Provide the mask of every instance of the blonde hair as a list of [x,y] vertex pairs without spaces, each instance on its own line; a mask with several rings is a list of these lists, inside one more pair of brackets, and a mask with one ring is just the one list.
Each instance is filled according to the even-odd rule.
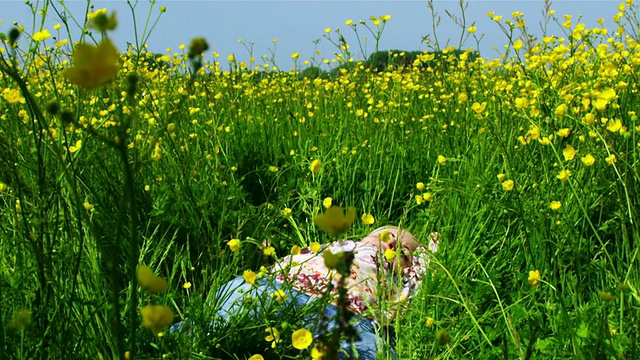
[[420,243],[414,235],[410,232],[397,226],[390,225],[386,225],[378,228],[372,231],[368,236],[375,236],[379,235],[385,231],[389,231],[397,240],[402,240],[404,239],[413,241],[416,245],[420,245]]

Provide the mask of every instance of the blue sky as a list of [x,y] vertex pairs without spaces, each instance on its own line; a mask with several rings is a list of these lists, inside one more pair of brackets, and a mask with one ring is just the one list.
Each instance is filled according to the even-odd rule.
[[[238,61],[249,61],[249,53],[237,39],[254,43],[253,55],[260,65],[263,54],[271,58],[270,49],[275,50],[277,66],[286,71],[295,65],[290,55],[295,52],[301,53],[299,63],[313,55],[316,48],[322,52],[315,59],[332,58],[336,48],[323,38],[325,28],[340,28],[357,60],[362,57],[354,32],[343,23],[350,18],[354,21],[368,20],[370,16],[391,15],[379,45],[379,49],[424,50],[428,47],[421,41],[427,34],[433,39],[432,18],[426,1],[242,1],[166,1],[158,0],[151,13],[151,23],[158,17],[160,6],[166,6],[167,11],[163,14],[147,42],[151,51],[164,53],[167,47],[177,52],[180,44],[188,44],[192,37],[205,37],[211,46],[206,58],[212,61],[211,50],[219,53],[221,62],[225,65],[228,54],[234,54]],[[507,19],[513,11],[523,11],[529,28],[533,33],[539,33],[544,1],[470,1],[466,13],[467,27],[475,21],[478,35],[485,34],[480,46],[481,56],[491,58],[498,56],[498,50],[509,41],[497,25],[485,15],[491,10]],[[604,18],[606,27],[614,31],[611,19],[617,11],[618,1],[555,1],[552,6],[561,22],[563,14],[572,14],[575,23],[580,15],[588,27],[596,27],[598,18]],[[116,12],[120,24],[112,36],[120,50],[126,49],[126,42],[135,42],[132,13],[124,0],[94,1],[95,9],[107,8]],[[14,22],[25,25],[26,31],[31,31],[33,22],[31,12],[22,0],[0,0],[1,31],[6,32]],[[458,1],[434,1],[435,10],[442,19],[436,33],[442,45],[449,39],[457,45],[461,31],[445,13],[447,11],[459,17],[461,13]],[[136,22],[141,33],[149,10],[149,1],[139,0],[135,10]],[[66,0],[68,11],[82,21],[86,1]],[[368,36],[367,53],[371,52],[375,45],[372,37],[365,28],[358,26],[361,40]],[[51,10],[44,27],[53,32],[52,25],[60,21]],[[561,34],[558,25],[550,25],[550,33]],[[475,47],[475,43],[469,39],[462,48]],[[336,41],[337,35],[332,31],[331,36]],[[34,5],[43,3],[31,0]]]

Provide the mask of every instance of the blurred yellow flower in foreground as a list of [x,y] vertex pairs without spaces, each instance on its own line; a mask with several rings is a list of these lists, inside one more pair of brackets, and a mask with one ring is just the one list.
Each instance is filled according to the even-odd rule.
[[141,309],[140,312],[142,316],[142,326],[148,329],[158,332],[172,324],[174,315],[171,309],[165,306],[159,305],[147,305]]
[[252,355],[249,359],[250,360],[264,360],[264,357],[262,355],[258,354],[256,354]]
[[73,66],[66,69],[64,76],[71,82],[81,87],[88,89],[92,89],[105,84],[114,79],[120,69],[120,60],[118,51],[109,39],[104,39],[97,47],[86,44],[80,44],[75,47],[72,57],[73,61]]
[[138,265],[136,269],[136,274],[138,283],[143,289],[152,294],[156,294],[165,291],[168,287],[167,281],[160,277],[156,276],[151,268],[145,265]]
[[311,345],[313,338],[311,332],[304,328],[302,328],[293,332],[292,337],[292,343],[294,347],[299,350],[303,350],[307,348]]
[[313,220],[318,227],[332,236],[344,233],[350,228],[351,224],[355,221],[356,213],[355,207],[349,207],[346,214],[341,207],[333,206],[324,211],[324,213],[316,215]]
[[606,302],[610,302],[616,300],[617,297],[611,293],[609,292],[602,291],[598,291],[598,295],[601,300]]
[[15,311],[12,315],[9,323],[9,327],[14,330],[21,331],[27,328],[31,323],[32,310],[26,309],[20,309],[22,310]]

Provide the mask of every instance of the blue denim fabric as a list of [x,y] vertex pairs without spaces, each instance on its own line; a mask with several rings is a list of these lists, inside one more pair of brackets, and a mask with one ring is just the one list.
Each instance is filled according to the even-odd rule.
[[[318,299],[293,289],[288,288],[278,281],[260,279],[253,285],[247,284],[241,276],[230,281],[219,289],[216,294],[216,307],[220,309],[215,314],[224,321],[229,321],[234,314],[240,313],[245,300],[249,296],[263,298],[256,304],[263,307],[252,310],[248,315],[257,317],[261,314],[256,312],[269,306],[269,301],[274,301],[270,295],[277,290],[283,290],[286,296],[285,300],[286,304],[301,307],[309,304]],[[353,319],[354,327],[358,331],[360,339],[352,344],[345,342],[341,343],[341,360],[347,357],[354,357],[365,360],[375,360],[378,349],[383,349],[383,339],[377,334],[371,321],[354,315]],[[329,304],[325,309],[324,314],[327,319],[334,319],[337,313],[337,307]],[[327,327],[328,332],[332,330],[338,325],[332,320]],[[390,358],[395,359],[397,358],[393,348],[384,346],[389,349]],[[181,330],[181,322],[171,326],[171,331]],[[315,324],[318,319],[306,319],[310,326]],[[316,331],[315,336],[319,335]]]

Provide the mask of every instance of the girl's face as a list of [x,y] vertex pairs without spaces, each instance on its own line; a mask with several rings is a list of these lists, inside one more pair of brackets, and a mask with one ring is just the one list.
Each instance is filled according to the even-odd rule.
[[418,245],[411,235],[405,231],[401,231],[400,237],[391,236],[391,239],[388,244],[390,249],[399,254],[394,258],[393,265],[394,272],[401,274],[404,269],[410,267],[412,263],[413,259],[413,253],[416,249]]
[[[383,253],[388,249],[395,251],[398,255],[393,259],[392,268],[396,273],[400,274],[406,268],[411,266],[413,260],[412,256],[418,245],[412,234],[405,230],[400,230],[395,227],[387,227],[378,229],[369,234],[363,241],[376,244],[380,246]],[[389,238],[388,242],[381,241],[380,235],[385,232],[389,232]]]

